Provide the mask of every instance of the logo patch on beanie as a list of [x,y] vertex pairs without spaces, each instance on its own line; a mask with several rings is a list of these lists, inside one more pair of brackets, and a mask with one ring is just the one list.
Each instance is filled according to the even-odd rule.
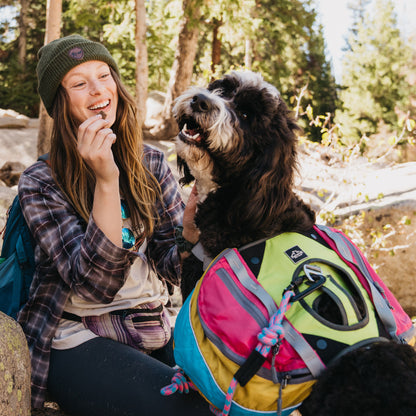
[[72,58],[77,60],[81,60],[84,56],[84,51],[80,47],[76,47],[72,49],[68,52],[68,55]]

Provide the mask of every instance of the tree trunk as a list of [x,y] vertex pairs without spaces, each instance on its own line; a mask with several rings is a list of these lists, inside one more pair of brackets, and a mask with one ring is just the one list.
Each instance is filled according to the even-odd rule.
[[245,67],[247,70],[251,70],[252,68],[252,53],[251,40],[248,36],[245,41],[245,56],[244,60],[245,62]]
[[[62,8],[62,0],[47,0],[45,43],[46,44],[60,37],[60,32]],[[50,141],[53,123],[52,119],[48,114],[41,101],[40,106],[39,123],[40,125],[38,133],[38,141],[37,146],[38,156],[48,152],[50,147]]]
[[148,58],[146,42],[146,15],[145,0],[135,0],[136,17],[135,38],[135,51],[136,73],[136,100],[139,111],[139,122],[142,127],[146,118],[146,105],[148,86]]
[[25,71],[26,58],[27,36],[26,32],[27,30],[27,18],[28,4],[28,0],[20,0],[20,5],[21,7],[19,19],[19,28],[18,51],[18,61],[21,68],[22,75]]
[[177,135],[178,129],[176,123],[172,115],[172,108],[175,99],[188,88],[191,83],[193,70],[193,66],[197,48],[199,30],[198,27],[198,21],[200,14],[198,5],[198,0],[183,0],[183,7],[184,13],[180,24],[178,42],[170,79],[163,110],[162,111],[162,122],[149,131],[144,131],[145,138],[159,140],[163,139],[168,140]]
[[220,64],[221,60],[221,47],[222,45],[221,40],[219,36],[219,29],[223,23],[222,20],[213,19],[213,23],[214,27],[213,28],[212,52],[212,59],[211,66],[212,76],[214,79],[216,70],[216,66]]

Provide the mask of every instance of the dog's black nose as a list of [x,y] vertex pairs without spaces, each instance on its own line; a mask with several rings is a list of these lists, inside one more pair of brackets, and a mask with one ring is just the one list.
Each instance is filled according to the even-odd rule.
[[206,95],[202,94],[198,94],[193,96],[191,103],[191,107],[193,111],[202,112],[207,112],[211,110],[211,103],[209,99]]

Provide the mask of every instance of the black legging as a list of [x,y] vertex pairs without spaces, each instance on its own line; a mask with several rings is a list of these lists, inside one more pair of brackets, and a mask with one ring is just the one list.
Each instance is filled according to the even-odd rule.
[[170,383],[175,370],[161,361],[171,364],[172,356],[170,343],[165,347],[149,356],[126,345],[104,338],[95,338],[74,348],[66,350],[52,350],[48,382],[48,391],[64,412],[74,416],[136,416],[181,415],[213,416],[207,402],[196,392],[192,391],[188,394],[176,393],[167,397],[161,395],[160,389]]

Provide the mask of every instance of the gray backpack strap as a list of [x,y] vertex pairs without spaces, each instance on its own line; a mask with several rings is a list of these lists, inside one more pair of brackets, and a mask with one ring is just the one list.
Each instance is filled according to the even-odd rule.
[[307,366],[314,378],[318,377],[326,367],[321,360],[315,351],[310,345],[303,337],[302,335],[297,332],[287,320],[283,320],[283,326],[284,330],[285,338],[289,343],[295,350],[299,355]]
[[204,248],[200,242],[198,242],[192,249],[191,251],[197,258],[199,260],[203,263],[203,270],[205,271],[213,259],[206,254]]
[[[333,231],[329,228],[319,224],[317,227],[332,239],[336,245],[339,252],[346,260],[357,266],[360,271],[368,282],[373,300],[374,306],[379,316],[393,340],[401,342],[401,338],[397,336],[397,326],[388,301],[383,296],[381,290],[378,285],[373,279],[366,266],[361,256],[361,254],[353,244],[346,238],[342,235]],[[353,253],[355,258],[350,254]]]
[[277,307],[275,302],[269,293],[259,284],[255,284],[250,277],[246,269],[242,263],[234,250],[230,250],[225,253],[225,257],[236,276],[239,280],[242,285],[249,291],[255,295],[263,304],[266,308],[270,318],[277,311]]
[[[277,306],[275,302],[268,292],[259,284],[255,284],[250,277],[247,271],[234,250],[230,250],[225,253],[225,257],[233,271],[243,286],[261,300],[268,311],[270,318],[278,310]],[[303,360],[311,373],[315,378],[326,368],[315,351],[303,337],[301,334],[299,334],[287,320],[283,320],[283,325],[285,338]]]

